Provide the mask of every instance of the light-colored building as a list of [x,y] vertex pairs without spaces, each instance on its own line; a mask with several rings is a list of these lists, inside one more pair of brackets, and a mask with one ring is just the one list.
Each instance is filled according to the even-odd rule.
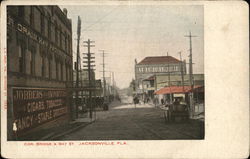
[[146,92],[145,87],[145,85],[149,85],[151,87],[147,89],[151,89],[154,90],[152,87],[152,81],[150,84],[150,80],[144,80],[147,79],[152,78],[152,76],[160,75],[164,75],[168,74],[173,75],[181,75],[181,73],[186,74],[186,63],[185,61],[181,61],[171,56],[154,56],[150,57],[147,57],[138,63],[136,61],[135,68],[135,76],[136,88],[136,92],[140,94]]

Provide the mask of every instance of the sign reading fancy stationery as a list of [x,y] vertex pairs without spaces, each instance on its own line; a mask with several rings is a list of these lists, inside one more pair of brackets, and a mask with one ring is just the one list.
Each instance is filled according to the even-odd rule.
[[61,89],[38,89],[40,88],[35,89],[21,88],[13,88],[13,107],[14,121],[16,125],[17,129],[17,134],[19,135],[38,126],[46,123],[53,120],[57,119],[57,118],[67,114],[68,110],[67,103],[67,95],[65,90]]

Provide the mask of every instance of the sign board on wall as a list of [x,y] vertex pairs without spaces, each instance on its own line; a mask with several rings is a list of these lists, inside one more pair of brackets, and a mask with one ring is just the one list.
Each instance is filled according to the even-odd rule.
[[13,95],[12,100],[13,98],[13,109],[14,121],[17,129],[16,131],[17,135],[20,135],[30,130],[43,124],[45,124],[67,114],[68,113],[67,96],[66,90],[62,89],[50,89],[28,88],[22,88],[14,87],[12,95]]
[[174,65],[170,65],[172,66],[165,65],[153,66],[140,66],[138,65],[136,69],[137,73],[161,73],[172,72],[176,72],[180,71],[180,65],[178,64]]

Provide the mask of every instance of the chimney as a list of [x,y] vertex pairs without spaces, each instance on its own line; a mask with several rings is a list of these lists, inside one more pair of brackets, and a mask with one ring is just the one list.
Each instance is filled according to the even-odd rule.
[[63,8],[63,12],[67,18],[67,9],[65,8]]

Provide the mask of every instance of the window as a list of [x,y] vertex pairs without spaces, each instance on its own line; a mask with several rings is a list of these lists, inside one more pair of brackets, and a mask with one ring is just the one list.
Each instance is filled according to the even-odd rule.
[[30,10],[30,25],[33,26],[34,26],[34,9],[31,5]]
[[42,77],[45,77],[46,76],[46,72],[44,71],[46,71],[45,64],[45,59],[44,54],[41,59],[41,67]]
[[59,78],[59,74],[58,65],[58,61],[56,61],[56,77],[57,81]]
[[30,54],[30,73],[31,75],[35,75],[35,55],[34,51],[31,51]]
[[49,16],[48,23],[48,39],[51,39],[51,18]]
[[64,41],[65,39],[65,50],[67,53],[67,35],[66,32],[64,37],[65,37]]
[[61,63],[61,70],[60,68],[61,72],[61,79],[63,82],[63,63]]
[[56,45],[58,42],[58,38],[57,25],[55,25],[55,41]]
[[23,16],[24,18],[24,6],[19,6],[18,9],[18,16],[22,18]]
[[68,68],[66,64],[65,66],[66,72],[65,70],[66,74],[66,81],[68,81]]
[[70,47],[71,41],[70,40],[70,36],[68,34],[68,54],[70,54]]
[[60,43],[60,47],[62,47],[62,33],[60,28],[59,36],[60,40],[59,38],[60,42],[59,40]]
[[45,29],[44,16],[45,15],[41,14],[41,19],[40,23],[41,27],[40,26],[41,30],[41,33],[44,34],[45,32],[44,33]]
[[48,58],[48,64],[49,62],[48,66],[49,74],[49,79],[53,78],[52,77],[52,73],[51,64],[51,59]]
[[25,50],[23,46],[21,44],[21,47],[19,53],[19,72],[24,73],[25,73]]

